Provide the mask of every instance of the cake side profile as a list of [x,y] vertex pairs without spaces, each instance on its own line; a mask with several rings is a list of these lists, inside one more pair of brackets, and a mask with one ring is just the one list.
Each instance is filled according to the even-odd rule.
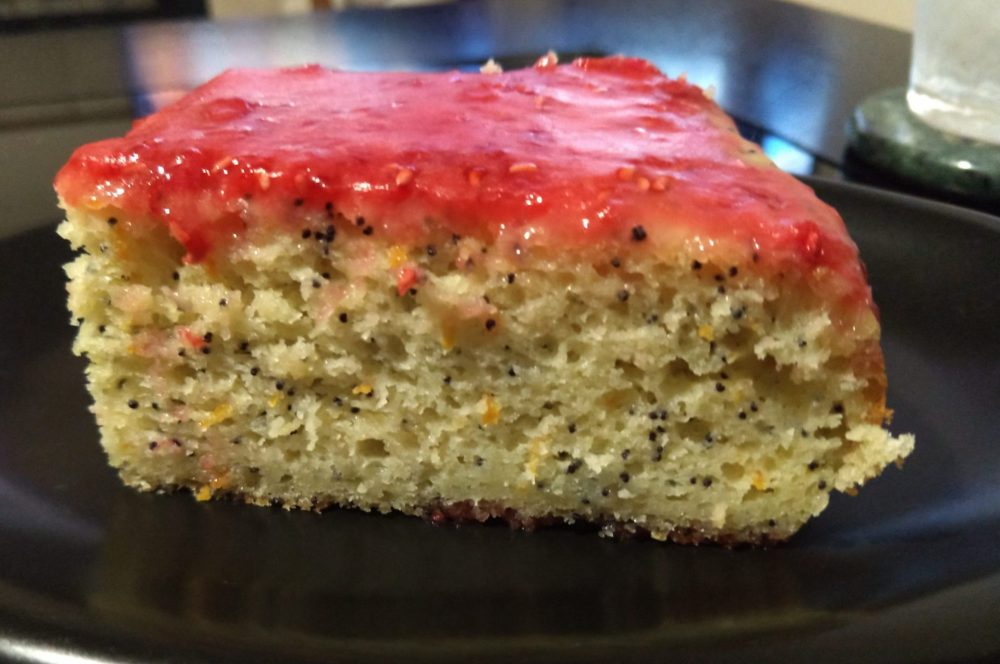
[[55,180],[67,217],[59,232],[82,252],[68,267],[71,312],[79,330],[74,350],[89,357],[88,380],[104,448],[125,482],[142,490],[188,488],[200,499],[229,494],[253,503],[312,508],[340,505],[450,519],[502,518],[525,527],[552,521],[582,522],[679,541],[761,542],[785,539],[826,506],[831,490],[850,491],[911,451],[913,437],[889,434],[878,319],[856,250],[837,214],[738,136],[732,123],[696,86],[667,78],[646,62],[625,58],[583,59],[564,67],[545,57],[535,67],[504,74],[353,74],[317,68],[228,72],[136,126],[124,137],[82,147]]

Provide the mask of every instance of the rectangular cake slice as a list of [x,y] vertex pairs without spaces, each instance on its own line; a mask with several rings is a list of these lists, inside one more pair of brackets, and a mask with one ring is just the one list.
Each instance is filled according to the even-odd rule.
[[879,321],[858,253],[838,215],[804,185],[775,168],[699,88],[665,76],[646,61],[617,57],[558,65],[550,55],[531,68],[507,73],[346,73],[317,67],[229,71],[136,125],[126,136],[80,147],[55,180],[67,218],[59,231],[81,254],[68,266],[70,310],[79,331],[74,351],[89,358],[88,381],[105,451],[128,485],[144,490],[186,488],[200,500],[225,495],[262,505],[319,508],[335,505],[422,515],[438,520],[502,518],[524,527],[550,521],[581,522],[678,541],[760,542],[785,539],[826,506],[830,491],[850,491],[911,451],[914,439],[888,433]]

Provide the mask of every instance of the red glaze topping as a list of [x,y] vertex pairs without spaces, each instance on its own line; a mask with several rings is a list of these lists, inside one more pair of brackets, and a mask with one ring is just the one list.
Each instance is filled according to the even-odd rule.
[[720,245],[741,247],[743,261],[755,253],[773,263],[829,268],[856,302],[871,303],[856,251],[837,213],[818,200],[809,188],[772,166],[756,147],[740,138],[732,122],[700,89],[681,80],[670,80],[648,62],[630,58],[583,59],[557,67],[550,56],[528,69],[499,74],[459,73],[347,73],[312,66],[277,70],[235,70],[224,73],[171,106],[137,123],[127,135],[78,148],[56,179],[56,189],[68,205],[113,209],[166,223],[194,262],[204,259],[222,239],[236,236],[260,219],[277,220],[300,232],[304,214],[332,208],[351,219],[363,215],[376,232],[398,243],[417,243],[438,232],[561,247],[619,244],[651,247],[685,239],[707,249]]

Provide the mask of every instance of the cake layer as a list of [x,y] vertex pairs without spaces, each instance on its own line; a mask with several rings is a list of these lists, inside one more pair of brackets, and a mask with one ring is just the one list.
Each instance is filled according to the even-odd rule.
[[[893,439],[881,426],[884,385],[876,358],[860,362],[878,326],[859,339],[845,336],[832,325],[826,303],[801,284],[770,282],[746,267],[678,255],[668,260],[535,253],[518,268],[477,240],[450,238],[420,248],[391,245],[340,218],[332,224],[345,230],[328,241],[323,221],[298,236],[251,233],[223,265],[182,264],[183,248],[166,235],[142,236],[128,230],[129,221],[73,211],[62,233],[88,250],[71,267],[71,307],[81,328],[75,349],[90,358],[89,380],[105,449],[127,483],[142,489],[188,487],[201,499],[231,494],[252,502],[310,508],[333,504],[448,518],[500,516],[522,526],[554,519],[591,522],[683,541],[777,541],[824,508],[833,489],[849,491],[912,449],[911,438]],[[400,282],[408,269],[421,276]]]

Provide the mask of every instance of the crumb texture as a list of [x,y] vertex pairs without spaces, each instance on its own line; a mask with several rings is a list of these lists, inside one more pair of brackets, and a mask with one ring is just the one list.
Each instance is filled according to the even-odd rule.
[[911,451],[912,436],[893,437],[883,428],[885,383],[874,315],[839,328],[836,311],[793,274],[765,278],[750,262],[680,244],[668,255],[637,250],[618,255],[595,248],[564,256],[541,248],[515,255],[474,239],[444,236],[420,246],[393,245],[362,220],[320,213],[304,218],[300,233],[271,233],[263,223],[228,250],[227,260],[185,264],[184,249],[160,224],[73,207],[59,232],[82,252],[68,267],[70,310],[79,330],[74,350],[89,357],[88,381],[105,451],[127,484],[144,490],[185,487],[201,499],[230,493],[253,503],[313,508],[336,504],[373,510],[479,519],[505,515],[521,525],[539,520],[583,521],[642,529],[658,539],[772,540],[785,538],[826,507],[831,490],[850,491]]

